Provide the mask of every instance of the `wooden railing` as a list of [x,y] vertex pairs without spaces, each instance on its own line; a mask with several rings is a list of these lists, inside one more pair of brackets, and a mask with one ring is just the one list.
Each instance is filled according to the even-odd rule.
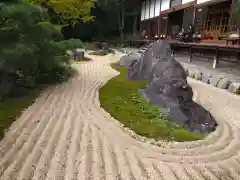
[[201,43],[185,43],[174,41],[169,41],[174,52],[174,53],[179,52],[183,49],[184,49],[185,53],[187,53],[189,57],[188,62],[192,61],[194,56],[203,57],[209,59],[207,60],[212,60],[213,65],[211,66],[215,69],[220,61],[239,63],[240,59],[240,45],[231,45],[221,44]]

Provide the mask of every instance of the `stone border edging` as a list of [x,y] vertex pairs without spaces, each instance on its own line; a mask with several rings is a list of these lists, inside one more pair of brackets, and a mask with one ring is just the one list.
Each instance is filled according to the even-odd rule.
[[196,80],[201,81],[207,84],[209,84],[215,87],[222,89],[224,89],[231,93],[239,95],[240,93],[240,83],[235,82],[231,82],[229,79],[224,77],[220,75],[206,74],[199,70],[200,69],[195,68],[185,67],[184,64],[181,63],[183,66],[185,70],[188,77]]

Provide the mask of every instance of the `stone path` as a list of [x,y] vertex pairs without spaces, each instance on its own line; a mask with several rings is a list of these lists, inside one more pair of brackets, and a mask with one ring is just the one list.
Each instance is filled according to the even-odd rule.
[[196,100],[209,109],[218,120],[220,124],[216,131],[208,136],[205,140],[185,143],[170,143],[163,147],[157,147],[132,138],[120,128],[118,124],[100,106],[98,98],[98,90],[108,79],[119,74],[108,65],[110,61],[117,61],[119,53],[97,58],[93,61],[75,65],[79,74],[67,83],[58,86],[43,93],[34,104],[25,111],[22,115],[11,127],[5,137],[0,143],[0,180],[7,180],[106,180],[227,180],[240,180],[240,143],[239,139],[240,113],[240,97],[194,80],[188,80],[195,91]]

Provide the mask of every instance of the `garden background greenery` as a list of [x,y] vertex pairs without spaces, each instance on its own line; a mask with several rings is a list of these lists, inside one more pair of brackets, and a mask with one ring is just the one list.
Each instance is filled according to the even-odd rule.
[[[84,45],[80,39],[72,39],[64,40],[64,36],[61,32],[61,27],[74,24],[79,21],[86,22],[92,20],[91,9],[94,5],[94,1],[90,0],[55,0],[29,1],[8,0],[0,2],[0,138],[2,137],[6,128],[10,126],[13,121],[21,114],[22,110],[32,104],[43,88],[53,83],[59,83],[67,79],[73,72],[71,68],[69,59],[66,55],[66,50],[76,48],[83,48]],[[58,23],[53,24],[54,21]]]

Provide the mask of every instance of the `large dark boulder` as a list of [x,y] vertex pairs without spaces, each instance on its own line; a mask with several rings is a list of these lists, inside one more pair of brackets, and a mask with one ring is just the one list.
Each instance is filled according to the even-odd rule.
[[215,120],[208,111],[198,104],[192,100],[193,94],[192,88],[188,85],[186,73],[182,65],[171,56],[171,51],[170,47],[168,43],[164,41],[157,41],[148,48],[141,56],[138,60],[134,60],[129,66],[128,71],[128,79],[137,80],[148,80],[148,85],[146,89],[142,90],[143,95],[149,100],[160,107],[163,113],[172,121],[184,127],[192,132],[210,132],[215,130],[217,124]]

